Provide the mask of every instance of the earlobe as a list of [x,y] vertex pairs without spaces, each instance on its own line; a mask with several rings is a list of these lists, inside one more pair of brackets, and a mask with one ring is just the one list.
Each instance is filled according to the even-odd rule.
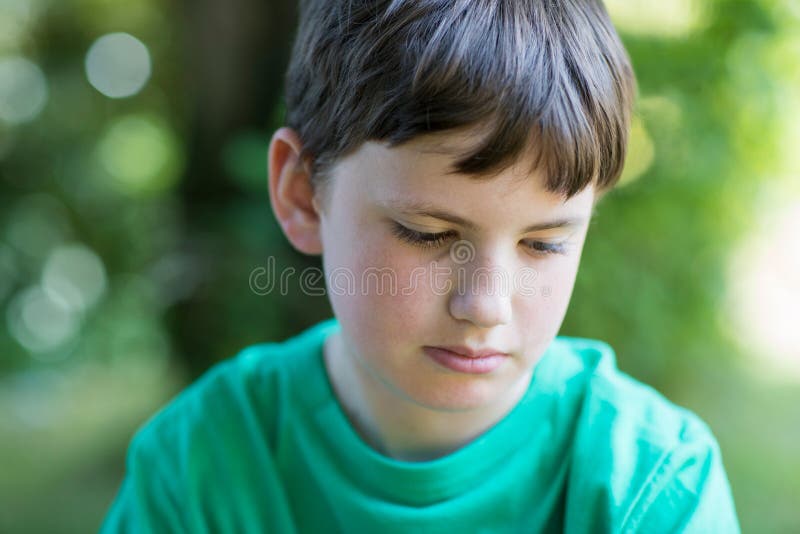
[[303,146],[298,134],[291,128],[284,127],[275,132],[270,143],[268,159],[270,201],[275,215],[288,240],[300,252],[311,255],[322,254],[322,246],[320,236],[320,219],[315,200],[310,169],[300,158]]

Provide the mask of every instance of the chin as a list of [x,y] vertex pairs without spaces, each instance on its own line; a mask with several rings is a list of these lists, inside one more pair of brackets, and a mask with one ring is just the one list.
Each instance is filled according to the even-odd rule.
[[435,411],[448,412],[459,412],[470,411],[484,408],[498,401],[502,396],[503,387],[499,383],[491,384],[487,383],[486,379],[467,378],[463,380],[455,381],[445,386],[432,387],[428,390],[420,391],[419,388],[407,394],[412,401],[421,406]]

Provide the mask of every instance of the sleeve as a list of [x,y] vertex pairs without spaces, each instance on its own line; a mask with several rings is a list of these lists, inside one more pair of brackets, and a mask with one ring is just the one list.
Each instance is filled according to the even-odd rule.
[[125,477],[100,529],[101,534],[122,533],[181,533],[188,532],[181,512],[182,508],[178,498],[178,487],[179,481],[167,464],[154,453],[158,449],[144,435],[137,435],[132,441],[128,451]]
[[626,533],[640,532],[645,533],[705,533],[740,534],[740,530],[730,486],[724,469],[718,444],[709,431],[703,437],[688,443],[683,443],[674,449],[653,472],[648,483],[631,509],[620,531]]

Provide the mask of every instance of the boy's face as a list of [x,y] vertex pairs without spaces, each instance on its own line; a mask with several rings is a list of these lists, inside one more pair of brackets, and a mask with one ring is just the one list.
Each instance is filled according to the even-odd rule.
[[[540,175],[528,175],[529,161],[522,162],[492,178],[480,181],[446,173],[456,158],[429,150],[430,146],[419,139],[395,149],[369,142],[333,167],[319,225],[329,299],[342,328],[342,350],[361,367],[373,387],[430,408],[451,411],[485,407],[527,384],[531,371],[558,332],[568,306],[593,205],[594,192],[591,186],[567,201],[543,189]],[[424,348],[460,345],[475,349],[494,348],[507,354],[491,372],[467,373],[442,365]],[[408,237],[414,232],[445,235],[428,246],[407,242],[398,232]],[[467,221],[459,223],[407,209],[424,203],[429,211],[446,212]],[[572,222],[568,226],[525,231],[531,226],[564,221]],[[437,136],[454,147],[463,146],[464,137]],[[398,230],[398,224],[412,231]]]

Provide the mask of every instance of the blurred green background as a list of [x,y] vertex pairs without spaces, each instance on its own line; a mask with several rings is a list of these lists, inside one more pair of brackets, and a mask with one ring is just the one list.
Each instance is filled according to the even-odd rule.
[[[332,313],[325,296],[252,291],[250,273],[275,257],[278,268],[319,266],[319,260],[294,253],[274,222],[267,197],[265,164],[269,135],[282,123],[281,86],[296,18],[296,3],[286,0],[0,0],[0,533],[90,532],[97,529],[123,475],[125,449],[134,430],[169,398],[213,364],[253,342],[284,339]],[[563,334],[605,339],[616,348],[621,368],[704,417],[718,437],[744,532],[800,532],[800,119],[800,1],[610,0],[608,6],[634,61],[641,92],[623,184],[602,202],[590,236]]]

